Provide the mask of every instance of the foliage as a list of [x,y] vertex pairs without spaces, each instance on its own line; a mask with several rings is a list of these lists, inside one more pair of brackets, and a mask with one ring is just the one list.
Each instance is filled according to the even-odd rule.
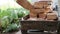
[[13,29],[15,30],[18,26],[20,26],[19,22],[19,18],[21,18],[29,14],[29,11],[23,8],[19,8],[13,9],[14,8],[9,8],[5,10],[0,10],[0,19],[1,23],[0,21],[0,27],[4,28],[3,29],[3,32],[8,32]]
[[[2,30],[2,32],[8,32],[13,30],[17,30],[19,28],[20,24],[19,24],[19,18],[21,18],[29,14],[29,10],[24,9],[24,8],[19,5],[15,1],[12,1],[12,0],[5,0],[5,1],[4,0],[0,0],[0,2],[4,3],[4,4],[2,4],[0,3],[0,30]],[[30,0],[27,1],[32,2]],[[3,1],[4,1],[4,2]],[[7,4],[6,4],[7,3]]]

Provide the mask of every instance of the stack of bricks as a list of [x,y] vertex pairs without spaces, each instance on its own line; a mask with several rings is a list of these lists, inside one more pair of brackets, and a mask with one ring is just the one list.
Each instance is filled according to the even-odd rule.
[[41,1],[33,3],[35,4],[33,5],[36,11],[35,12],[31,11],[30,14],[30,18],[41,18],[47,20],[52,20],[57,19],[57,15],[56,11],[53,11],[53,10],[52,6],[53,8],[52,3],[53,3],[52,0],[43,0]]

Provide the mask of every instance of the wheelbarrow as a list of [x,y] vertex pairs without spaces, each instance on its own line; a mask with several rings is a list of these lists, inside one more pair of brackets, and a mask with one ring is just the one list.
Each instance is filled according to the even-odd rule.
[[24,20],[20,20],[21,26],[21,30],[22,34],[27,34],[27,31],[31,29],[34,30],[40,30],[41,32],[48,31],[57,31],[57,34],[60,34],[60,21],[59,20],[53,21],[30,21],[25,19],[30,18],[27,16],[23,18]]

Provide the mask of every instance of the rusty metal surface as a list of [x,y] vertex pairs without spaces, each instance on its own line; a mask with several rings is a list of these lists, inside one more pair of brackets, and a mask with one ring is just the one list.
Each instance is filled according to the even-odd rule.
[[51,31],[56,30],[57,30],[58,25],[57,27],[58,23],[58,21],[21,21],[21,29],[26,30],[30,29],[34,29],[45,30],[53,30]]

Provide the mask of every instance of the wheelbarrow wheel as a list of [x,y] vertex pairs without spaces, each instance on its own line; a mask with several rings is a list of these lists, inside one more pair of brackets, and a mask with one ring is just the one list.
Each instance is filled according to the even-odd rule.
[[21,30],[22,34],[27,34],[27,30]]

